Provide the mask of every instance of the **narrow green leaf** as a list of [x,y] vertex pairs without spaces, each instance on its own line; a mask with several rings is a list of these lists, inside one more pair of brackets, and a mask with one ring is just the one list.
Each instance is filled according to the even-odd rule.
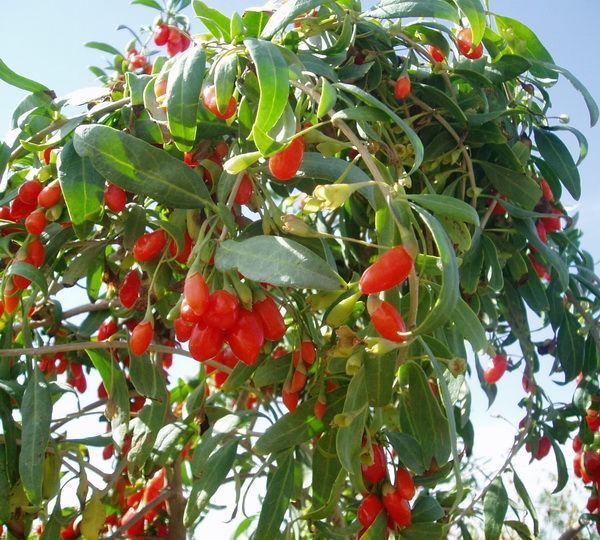
[[131,4],[136,5],[136,4],[141,5],[162,11],[163,7],[155,0],[132,0]]
[[459,22],[459,14],[454,6],[443,0],[422,0],[418,1],[412,0],[381,0],[378,4],[365,13],[364,16],[369,17],[385,19],[389,19],[413,17],[432,17],[450,20],[450,21]]
[[22,76],[12,71],[0,58],[0,80],[4,81],[10,85],[32,93],[43,92],[49,92],[49,90],[46,86],[42,84]]
[[212,203],[207,188],[198,173],[173,156],[141,140],[107,126],[99,125],[88,125],[78,127],[75,132],[74,145],[78,154],[83,157],[89,157],[95,169],[106,178],[128,191],[155,199],[159,203],[180,208],[201,208]]
[[210,458],[204,471],[204,475],[193,482],[191,492],[185,509],[184,518],[184,526],[191,527],[209,503],[211,498],[223,483],[232,467],[237,453],[238,440],[235,439],[228,442],[217,452]]
[[401,384],[406,386],[407,390],[405,397],[407,412],[411,419],[416,439],[420,442],[423,454],[423,461],[428,464],[434,456],[440,466],[446,463],[450,455],[451,449],[448,421],[443,412],[438,401],[433,394],[422,367],[411,361],[401,366],[398,373]]
[[69,141],[60,152],[58,164],[59,179],[64,199],[69,213],[70,219],[75,225],[80,225],[87,221],[97,221],[102,212],[105,180],[94,167],[90,159],[85,157],[80,157],[76,151],[73,142]]
[[444,195],[430,194],[407,194],[406,198],[423,207],[435,213],[446,216],[468,223],[479,226],[479,216],[474,208],[465,202],[454,197]]
[[[243,41],[256,68],[260,92],[258,107],[252,133],[260,132],[261,139],[271,139],[267,135],[275,126],[283,115],[287,105],[290,88],[289,83],[288,65],[279,48],[272,43],[254,38],[249,38]],[[258,146],[258,150],[266,156],[270,150],[270,144]]]
[[226,161],[223,166],[224,170],[233,175],[240,173],[244,171],[253,164],[260,159],[261,153],[257,151],[233,156]]
[[574,199],[579,200],[581,193],[581,182],[579,172],[573,158],[565,144],[554,134],[548,130],[535,127],[534,129],[536,146],[542,157],[546,162],[555,172]]
[[230,98],[233,93],[238,70],[238,59],[237,55],[230,52],[226,52],[220,56],[214,65],[214,79],[216,100],[219,111],[226,111]]
[[552,493],[555,494],[561,491],[566,485],[568,481],[569,477],[568,469],[566,463],[564,455],[559,444],[555,439],[551,437],[551,441],[555,457],[557,468],[557,484],[554,489]]
[[233,434],[238,428],[242,421],[240,416],[233,414],[227,414],[217,420],[202,436],[198,445],[194,451],[191,463],[192,472],[195,477],[199,478],[204,475],[208,467],[210,459],[218,445]]
[[516,490],[528,511],[532,519],[534,528],[534,536],[537,537],[539,530],[539,523],[537,514],[537,510],[525,486],[520,478],[513,468],[513,482]]
[[440,520],[445,514],[444,510],[435,498],[431,496],[419,496],[412,506],[411,518],[413,523],[428,522],[432,522]]
[[392,399],[393,386],[396,360],[397,353],[394,352],[383,355],[366,355],[364,361],[366,369],[366,382],[370,405],[377,407],[383,407],[389,404]]
[[6,448],[4,444],[0,444],[0,521],[5,522],[10,518],[10,486],[8,470],[6,459]]
[[290,499],[293,493],[294,483],[294,471],[295,465],[294,454],[290,451],[279,459],[273,475],[267,485],[267,491],[263,501],[258,523],[254,538],[259,539],[265,539],[276,538],[280,537],[279,528],[288,509]]
[[[422,142],[414,130],[410,126],[388,107],[376,98],[359,87],[350,84],[340,83],[336,83],[334,86],[354,96],[363,102],[387,114],[402,130],[407,136],[415,151],[415,161],[411,169],[408,174],[412,174],[422,163],[424,155],[424,150]],[[447,5],[445,2],[441,2]]]
[[583,368],[585,342],[584,338],[578,331],[580,327],[576,317],[568,312],[565,312],[563,320],[558,332],[557,341],[557,356],[562,368],[565,378],[565,382],[569,382],[576,378]]
[[504,281],[502,270],[499,260],[498,252],[494,243],[488,236],[482,234],[481,238],[483,251],[487,265],[486,277],[490,287],[495,291],[499,292],[503,289]]
[[431,85],[416,82],[412,84],[414,87],[422,97],[424,101],[433,107],[444,109],[459,122],[461,126],[466,128],[468,124],[468,119],[464,112],[447,94]]
[[52,402],[50,392],[43,373],[35,366],[31,374],[24,393],[21,409],[22,422],[21,449],[19,457],[19,472],[22,484],[29,500],[34,506],[42,503],[42,488],[44,459],[46,448],[50,439],[50,425],[52,414]]
[[528,210],[532,210],[539,201],[542,195],[541,189],[535,181],[525,174],[503,166],[488,162],[478,161],[485,174],[497,191],[505,195],[512,201],[518,204]]
[[337,93],[334,86],[328,81],[323,77],[321,77],[321,95],[317,111],[317,117],[320,118],[324,117],[329,111],[333,109],[336,103],[337,99]]
[[294,413],[285,415],[265,431],[255,444],[254,449],[258,454],[265,455],[279,452],[304,443],[323,431],[331,421],[336,412],[340,410],[346,396],[345,391],[338,391],[328,396],[326,416],[321,420],[314,416],[315,397],[301,403]]
[[471,344],[475,352],[486,350],[488,346],[488,341],[482,325],[477,316],[463,299],[459,299],[453,312],[451,318],[457,331]]
[[597,123],[600,113],[598,105],[588,90],[570,71],[547,61],[536,60],[534,63],[542,68],[554,71],[560,73],[566,77],[576,90],[582,94],[589,112],[590,119],[590,123],[592,127]]
[[[530,60],[535,61],[547,62],[553,64],[553,58],[532,30],[524,24],[514,19],[497,15],[496,14],[495,19],[500,34],[506,41],[513,52]],[[556,80],[557,76],[554,70],[540,66],[535,66],[530,70],[534,76],[552,81]]]
[[424,463],[422,449],[419,441],[407,433],[386,431],[386,437],[400,458],[401,462],[414,473],[419,475],[426,471],[429,467],[429,463]]
[[387,515],[385,511],[380,511],[376,518],[373,522],[361,536],[361,539],[366,540],[380,540],[386,537],[388,529],[387,526]]
[[141,395],[155,399],[160,399],[166,395],[167,391],[161,370],[150,358],[148,354],[141,356],[136,356],[130,353],[130,363],[129,370],[131,381],[136,389]]
[[439,293],[433,308],[412,332],[416,335],[425,334],[444,324],[449,320],[456,305],[459,300],[459,277],[457,261],[453,246],[441,223],[425,210],[415,205],[411,205],[425,223],[431,234],[438,250],[442,267],[442,282]]
[[316,445],[312,461],[312,510],[317,510],[327,506],[332,494],[341,470],[341,465],[336,453],[336,434],[334,430],[329,430],[321,437]]
[[401,540],[442,540],[444,529],[443,525],[439,523],[414,523],[408,528],[401,531],[400,536]]
[[91,41],[84,44],[85,47],[91,48],[117,56],[122,55],[122,52],[117,49],[109,44],[102,42]]
[[168,400],[164,397],[163,399],[154,401],[142,408],[137,417],[130,422],[129,427],[133,426],[133,433],[131,443],[131,448],[127,456],[129,470],[141,468],[150,456],[157,436],[165,421],[168,405]]
[[485,11],[480,0],[457,0],[456,2],[461,10],[466,15],[472,30],[472,38],[474,44],[479,44],[482,39],[485,32],[486,26]]
[[283,3],[271,16],[261,33],[261,38],[268,40],[281,30],[285,29],[287,25],[300,15],[308,12],[315,8],[331,3],[331,0],[294,0],[296,1]]
[[229,18],[217,10],[208,6],[207,4],[199,0],[193,0],[193,8],[198,18],[216,38],[221,38],[226,42],[231,42],[231,37],[230,32],[231,22]]
[[501,477],[497,477],[492,483],[484,499],[484,526],[485,540],[498,540],[500,537],[504,520],[508,509],[508,496]]
[[203,47],[192,47],[179,56],[171,69],[169,73],[166,96],[168,126],[178,149],[185,152],[193,148],[196,136],[197,124],[197,115],[199,104],[199,97],[204,77],[206,54]]
[[231,240],[223,242],[217,250],[215,258],[215,265],[218,270],[223,271],[237,270],[252,281],[267,282],[277,286],[326,290],[338,290],[344,287],[344,283],[340,276],[333,271],[328,263],[309,249],[295,241],[280,237],[272,236],[256,236],[239,242]]

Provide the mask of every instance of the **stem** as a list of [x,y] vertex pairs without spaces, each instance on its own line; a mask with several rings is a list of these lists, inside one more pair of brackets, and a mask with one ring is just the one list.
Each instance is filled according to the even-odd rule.
[[59,420],[51,427],[51,431],[55,431],[61,427],[65,424],[78,417],[106,403],[106,400],[102,399],[92,403],[79,410],[77,413],[70,414]]
[[495,199],[493,199],[490,204],[481,220],[480,225],[480,230],[484,230],[496,206],[498,201]]
[[456,142],[463,156],[465,163],[471,187],[473,194],[471,200],[471,205],[475,208],[477,201],[477,185],[473,167],[473,163],[467,149],[464,145],[462,139],[450,124],[446,121],[444,117],[437,112],[427,104],[412,94],[411,99],[422,108],[433,115],[436,120],[444,127]]
[[181,540],[185,539],[186,530],[183,523],[184,513],[186,504],[186,500],[182,492],[181,458],[179,455],[173,465],[173,475],[169,482],[169,488],[172,492],[172,496],[167,503],[169,518],[169,534],[168,538],[171,540]]
[[[110,305],[110,301],[102,301],[99,302],[82,305],[63,312],[61,319],[62,321],[81,314],[99,311],[103,311],[109,309]],[[32,321],[28,324],[30,328],[37,328],[49,325],[53,322],[52,320],[45,319],[38,321]],[[16,323],[12,326],[15,331],[19,331],[23,327],[23,323]]]

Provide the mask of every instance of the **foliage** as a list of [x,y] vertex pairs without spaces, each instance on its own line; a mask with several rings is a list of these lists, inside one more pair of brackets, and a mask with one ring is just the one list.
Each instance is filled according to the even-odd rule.
[[[0,517],[12,538],[26,538],[36,526],[48,538],[140,536],[182,538],[206,516],[217,488],[228,482],[235,486],[234,515],[260,478],[267,479],[261,514],[243,521],[238,532],[257,538],[382,538],[431,539],[468,533],[482,516],[485,538],[496,539],[507,529],[532,539],[540,524],[527,490],[511,467],[511,458],[523,447],[539,460],[552,450],[557,462],[557,493],[565,486],[568,472],[560,446],[578,431],[579,446],[575,470],[598,494],[598,430],[599,291],[591,256],[579,247],[581,233],[562,202],[582,196],[578,165],[588,152],[585,137],[570,125],[553,125],[547,116],[552,86],[563,74],[583,96],[595,125],[599,109],[583,85],[567,70],[555,65],[549,52],[525,24],[484,10],[479,0],[384,0],[364,13],[358,0],[290,0],[228,17],[198,0],[191,5],[208,33],[192,35],[184,11],[190,1],[135,1],[161,13],[123,52],[101,41],[86,44],[112,56],[107,69],[92,68],[104,86],[63,99],[0,62],[0,79],[29,92],[13,114],[13,128],[0,146],[2,293],[0,385]],[[492,403],[505,370],[523,372],[523,420],[507,461],[476,491],[466,468],[477,429],[470,421],[470,384],[477,378]],[[536,380],[542,355],[551,355],[561,384],[578,379],[573,403],[554,404]],[[55,403],[68,393],[84,394],[91,371],[102,379],[96,401],[61,418]],[[98,420],[98,436],[78,440],[64,425],[86,413]],[[113,469],[98,486],[88,481],[88,472],[99,473],[87,449],[101,446]],[[530,518],[508,519],[509,497],[505,485],[509,472]],[[174,353],[199,371],[190,381],[174,380],[168,375]],[[65,292],[76,285],[85,290],[86,303],[70,311],[62,308]],[[61,493],[70,479],[78,479],[78,506],[64,507]],[[533,312],[551,338],[537,342],[529,322]],[[574,159],[561,138],[574,134],[582,152]],[[365,493],[373,494],[374,514],[361,501]],[[85,106],[77,115],[66,116],[66,106]],[[484,371],[479,356],[494,358]]]

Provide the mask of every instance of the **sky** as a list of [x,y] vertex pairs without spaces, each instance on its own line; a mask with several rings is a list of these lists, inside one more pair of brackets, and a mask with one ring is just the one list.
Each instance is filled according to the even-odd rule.
[[[117,31],[116,27],[122,23],[136,29],[145,24],[151,24],[156,12],[138,5],[131,6],[126,0],[105,0],[96,3],[77,0],[31,0],[27,2],[10,2],[0,19],[0,58],[17,72],[41,82],[61,95],[78,88],[97,84],[87,65],[104,66],[104,53],[82,46],[87,41],[104,41],[122,49],[131,37],[125,30]],[[596,0],[569,0],[567,9],[564,0],[490,0],[490,9],[496,13],[519,19],[533,29],[553,56],[556,64],[566,67],[584,83],[596,99],[600,101],[600,76],[598,68],[597,26],[600,21],[600,3]],[[590,251],[596,260],[600,259],[600,128],[590,129],[587,111],[581,96],[564,80],[550,91],[553,98],[552,115],[569,114],[572,125],[581,130],[588,139],[591,152],[580,167],[583,195],[580,201],[570,203],[570,208],[580,213],[580,226],[584,233],[583,246]],[[519,373],[509,375],[499,383],[499,399],[491,411],[486,411],[485,398],[473,382],[475,419],[483,421],[477,431],[476,453],[496,464],[502,455],[503,446],[509,445],[514,434],[513,426],[519,421],[520,413],[514,404],[522,397]],[[0,135],[8,131],[12,110],[25,95],[23,91],[8,86],[0,81]],[[258,4],[260,0],[225,0],[217,3],[213,0],[206,2],[228,13]],[[527,476],[533,480],[553,470],[552,460],[528,468],[526,460],[520,459],[519,464],[528,471]],[[569,399],[571,388],[553,391],[557,399]],[[182,358],[174,364],[178,373],[185,374],[187,370]],[[568,134],[563,139],[574,152],[577,147]],[[489,418],[488,413],[509,419]],[[193,29],[200,30],[200,25],[194,22]],[[375,3],[369,0],[364,6]],[[567,448],[567,463],[570,455]]]

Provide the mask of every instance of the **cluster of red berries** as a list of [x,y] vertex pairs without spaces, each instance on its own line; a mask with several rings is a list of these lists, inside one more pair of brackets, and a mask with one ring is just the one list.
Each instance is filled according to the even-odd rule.
[[399,528],[411,527],[411,509],[409,501],[413,499],[416,493],[416,488],[412,477],[407,469],[400,467],[396,470],[395,481],[393,485],[387,481],[388,476],[387,463],[384,449],[378,443],[372,443],[371,448],[373,455],[373,463],[361,465],[361,471],[364,482],[370,487],[370,491],[362,501],[358,508],[357,517],[362,528],[356,538],[361,538],[366,531],[373,523],[382,511],[387,514],[387,528],[386,539],[389,534],[389,530],[393,531]]
[[190,45],[191,41],[188,35],[183,31],[177,27],[168,25],[165,23],[161,23],[156,26],[153,36],[154,43],[158,46],[167,46],[167,53],[169,57],[173,57],[180,52],[185,51]]
[[[597,442],[597,434],[600,429],[600,414],[596,408],[589,408],[586,412],[585,420],[590,433],[595,435],[591,444],[584,443],[581,438],[581,432],[574,437],[572,444],[573,449],[575,452],[573,463],[574,474],[581,479],[583,483],[590,486],[591,492],[586,507],[588,512],[600,516],[600,449]],[[592,396],[592,402],[596,405],[600,400],[600,396]],[[596,527],[599,534],[600,532],[600,521],[596,521]]]
[[153,68],[152,63],[148,62],[148,58],[144,55],[139,53],[135,48],[131,48],[127,51],[126,58],[129,69],[133,71],[140,69],[146,74],[151,74]]
[[[392,288],[404,282],[413,268],[413,258],[403,246],[396,246],[385,253],[364,271],[359,282],[359,288],[362,294],[374,295]],[[406,324],[398,311],[390,302],[381,300],[375,296],[369,296],[367,303],[367,309],[375,329],[383,338],[399,343],[406,341]]]
[[[473,46],[472,30],[469,28],[463,28],[457,33],[456,40],[456,44],[460,54],[471,60],[477,60],[483,56],[483,44],[480,42],[474,49]],[[431,45],[428,48],[430,55],[435,62],[443,62],[447,56],[440,49]]]
[[[45,256],[45,249],[40,237],[46,227],[48,220],[48,216],[55,219],[57,213],[54,209],[59,207],[62,197],[61,187],[58,181],[54,180],[45,185],[37,179],[24,181],[19,187],[17,195],[11,202],[10,206],[0,207],[0,220],[8,221],[15,223],[15,227],[3,227],[2,235],[20,232],[24,229],[29,235],[14,256],[14,262],[25,262],[39,269],[44,264]],[[9,314],[13,313],[19,305],[21,291],[27,288],[31,283],[29,279],[23,276],[16,274],[7,278],[4,284],[4,293],[3,300],[0,304],[0,314],[5,311]],[[43,153],[42,157],[46,165],[50,164],[52,148],[47,148]],[[62,225],[69,226],[69,222]]]

